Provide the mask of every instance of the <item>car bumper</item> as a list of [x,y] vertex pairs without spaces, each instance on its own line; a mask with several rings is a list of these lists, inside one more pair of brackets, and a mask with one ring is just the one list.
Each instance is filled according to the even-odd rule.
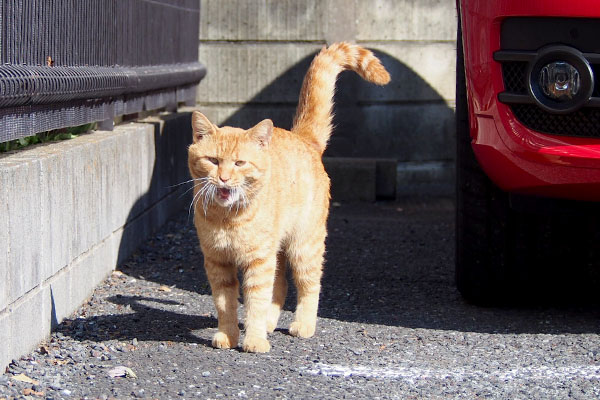
[[518,0],[484,1],[460,0],[467,89],[470,117],[470,128],[473,150],[484,171],[502,190],[529,194],[585,200],[600,200],[600,139],[551,135],[529,129],[518,121],[509,106],[498,101],[498,94],[504,90],[501,65],[493,59],[494,52],[500,49],[500,33],[502,20],[509,17],[528,16],[549,16],[600,18],[600,8],[595,0],[582,0],[566,4],[560,0]]

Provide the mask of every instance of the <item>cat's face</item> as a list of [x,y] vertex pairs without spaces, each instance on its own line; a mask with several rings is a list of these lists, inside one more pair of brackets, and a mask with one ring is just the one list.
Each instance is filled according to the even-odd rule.
[[209,122],[203,114],[194,111],[192,120],[194,135],[194,141],[188,151],[188,158],[189,168],[197,190],[193,203],[201,202],[205,213],[209,204],[216,204],[222,207],[239,209],[247,206],[264,183],[265,175],[269,168],[268,148],[273,127],[271,120],[265,120],[249,130],[229,127],[218,128]]

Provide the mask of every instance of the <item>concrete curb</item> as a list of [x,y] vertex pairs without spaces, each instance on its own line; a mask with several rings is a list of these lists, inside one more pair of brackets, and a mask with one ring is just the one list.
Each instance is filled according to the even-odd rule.
[[174,186],[189,179],[187,169],[187,147],[191,139],[190,113],[179,113],[116,127],[113,131],[98,131],[69,141],[38,146],[16,153],[0,156],[0,204],[5,205],[0,217],[0,368],[4,368],[11,360],[29,351],[49,334],[52,328],[78,308],[91,294],[95,287],[150,234],[165,222],[174,210],[179,210],[189,198],[182,195],[185,186]]

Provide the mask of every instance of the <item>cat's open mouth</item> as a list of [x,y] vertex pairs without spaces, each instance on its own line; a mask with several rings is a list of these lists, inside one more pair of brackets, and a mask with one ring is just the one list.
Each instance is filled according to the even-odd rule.
[[226,200],[230,197],[231,193],[231,190],[227,188],[218,188],[217,190],[217,194],[220,199],[222,200]]

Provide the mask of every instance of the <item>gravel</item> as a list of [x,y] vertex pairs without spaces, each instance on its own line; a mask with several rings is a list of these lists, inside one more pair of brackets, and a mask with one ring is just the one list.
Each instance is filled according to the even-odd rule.
[[211,336],[216,332],[216,318],[191,218],[183,211],[99,286],[91,298],[32,353],[12,362],[0,379],[0,398],[92,399],[127,398],[197,398],[208,399],[231,398],[329,399],[360,398],[380,399],[435,398],[594,398],[600,397],[600,330],[598,306],[584,305],[499,308],[480,308],[464,303],[453,284],[453,207],[449,199],[415,199],[396,203],[334,205],[330,221],[327,258],[316,337],[306,340],[291,337],[286,330],[291,321],[295,295],[291,289],[278,329],[270,336],[272,351],[266,354],[246,354],[237,349],[220,351],[210,347]]

